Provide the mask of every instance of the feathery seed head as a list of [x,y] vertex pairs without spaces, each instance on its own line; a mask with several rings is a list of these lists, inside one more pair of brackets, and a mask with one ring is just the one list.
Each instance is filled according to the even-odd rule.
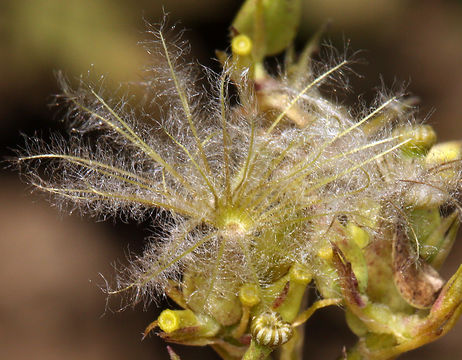
[[[159,296],[168,296],[185,310],[166,310],[146,330],[146,334],[158,325],[165,340],[194,345],[211,344],[224,358],[257,358],[290,340],[297,327],[321,307],[343,303],[347,310],[347,322],[360,339],[360,346],[351,350],[352,357],[377,350],[368,346],[378,337],[389,336],[393,341],[376,356],[383,360],[437,338],[428,335],[427,329],[445,325],[448,315],[453,323],[460,313],[460,271],[445,285],[436,270],[442,264],[454,242],[459,223],[461,143],[436,144],[436,135],[431,127],[415,123],[412,113],[413,100],[399,96],[381,97],[368,111],[356,112],[323,95],[319,88],[343,77],[350,63],[346,58],[320,65],[312,59],[320,35],[316,35],[297,59],[289,50],[284,73],[273,77],[263,67],[263,58],[288,48],[295,32],[300,1],[247,1],[234,21],[230,54],[218,52],[224,71],[218,75],[208,71],[213,90],[197,89],[194,66],[182,63],[184,44],[167,41],[163,30],[149,30],[154,40],[147,44],[148,53],[160,53],[142,81],[134,86],[145,111],[132,106],[136,99],[124,95],[118,100],[104,93],[102,86],[81,81],[75,90],[60,76],[70,140],[56,139],[50,145],[32,138],[17,160],[32,184],[85,213],[106,216],[119,214],[137,219],[155,215],[163,230],[148,243],[143,254],[132,259],[130,268],[122,270],[116,289],[108,293],[131,293],[133,302],[154,300]],[[300,313],[304,293],[312,279],[322,298]],[[160,117],[151,115],[149,109],[163,98],[169,99]],[[236,88],[237,104],[230,104],[229,87]]]

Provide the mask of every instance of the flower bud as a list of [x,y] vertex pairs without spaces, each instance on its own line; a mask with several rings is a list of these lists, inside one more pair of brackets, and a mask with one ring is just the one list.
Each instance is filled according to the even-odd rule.
[[407,126],[400,128],[396,129],[393,134],[399,137],[401,141],[409,139],[409,141],[401,147],[402,152],[406,155],[410,157],[419,157],[427,155],[432,146],[437,142],[436,134],[432,127],[428,125],[416,125],[412,126]]
[[251,331],[252,336],[258,344],[270,347],[277,347],[289,341],[293,334],[292,326],[288,323],[283,321],[281,316],[275,312],[266,312],[257,316],[252,320]]

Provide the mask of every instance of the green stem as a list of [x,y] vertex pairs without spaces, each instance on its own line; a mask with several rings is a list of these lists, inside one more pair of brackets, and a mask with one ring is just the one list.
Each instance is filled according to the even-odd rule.
[[245,353],[242,359],[243,360],[264,360],[270,355],[273,350],[272,348],[260,345],[259,345],[252,339],[251,343],[249,347]]

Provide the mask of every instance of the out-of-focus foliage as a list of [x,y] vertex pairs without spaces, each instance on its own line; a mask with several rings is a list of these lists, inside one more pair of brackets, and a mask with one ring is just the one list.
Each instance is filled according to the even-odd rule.
[[96,64],[96,71],[111,73],[116,79],[125,80],[132,77],[137,70],[144,55],[142,51],[136,44],[138,38],[134,25],[133,17],[126,15],[134,10],[124,9],[129,6],[119,1],[100,0],[96,1],[84,0],[37,0],[33,1],[13,1],[7,4],[5,11],[8,15],[3,24],[7,31],[3,35],[3,42],[6,52],[2,59],[2,70],[7,74],[5,65],[21,70],[21,75],[25,78],[36,76],[41,67],[48,66],[59,68],[71,73],[79,74],[85,72],[90,64]]

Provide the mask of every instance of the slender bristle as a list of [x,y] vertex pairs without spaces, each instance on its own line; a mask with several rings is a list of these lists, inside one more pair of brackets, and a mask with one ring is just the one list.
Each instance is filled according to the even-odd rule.
[[[222,74],[207,73],[208,78],[215,81],[209,93],[197,89],[195,73],[190,64],[182,64],[183,46],[168,43],[163,32],[151,30],[154,40],[147,44],[152,54],[161,53],[147,73],[148,78],[139,83],[146,110],[157,100],[168,98],[161,118],[153,118],[147,113],[142,114],[144,124],[136,119],[137,110],[126,99],[114,100],[102,92],[102,87],[81,81],[76,90],[60,78],[63,94],[60,99],[68,109],[66,117],[71,133],[69,142],[57,138],[51,145],[31,139],[17,161],[32,184],[84,213],[103,216],[121,215],[140,220],[153,209],[162,209],[169,214],[163,233],[150,240],[143,255],[133,258],[130,269],[123,269],[116,288],[109,293],[132,291],[134,303],[164,295],[170,280],[190,289],[189,304],[197,302],[197,288],[207,298],[236,296],[239,286],[248,282],[264,288],[285,274],[293,262],[303,262],[320,279],[327,278],[318,263],[332,224],[343,214],[374,233],[374,223],[383,222],[392,224],[400,213],[395,209],[409,206],[405,195],[412,186],[415,196],[428,197],[436,192],[427,189],[438,189],[444,199],[455,195],[447,181],[440,183],[448,168],[453,169],[459,164],[430,168],[415,160],[402,160],[401,149],[410,141],[392,131],[415,120],[406,117],[405,101],[396,96],[388,96],[365,114],[355,117],[352,111],[321,94],[319,87],[343,74],[350,64],[349,59],[342,59],[319,72],[315,68],[307,69],[305,78],[292,81],[289,74],[283,74],[281,83],[264,95],[274,102],[264,110],[257,104],[259,95],[249,81],[247,70],[242,70],[237,78],[233,62],[226,63]],[[387,210],[364,215],[364,202],[381,202]],[[231,105],[228,91],[233,86],[238,94],[237,103]],[[452,182],[460,182],[458,173]],[[158,98],[151,95],[158,88]],[[389,118],[379,124],[379,117]]]

